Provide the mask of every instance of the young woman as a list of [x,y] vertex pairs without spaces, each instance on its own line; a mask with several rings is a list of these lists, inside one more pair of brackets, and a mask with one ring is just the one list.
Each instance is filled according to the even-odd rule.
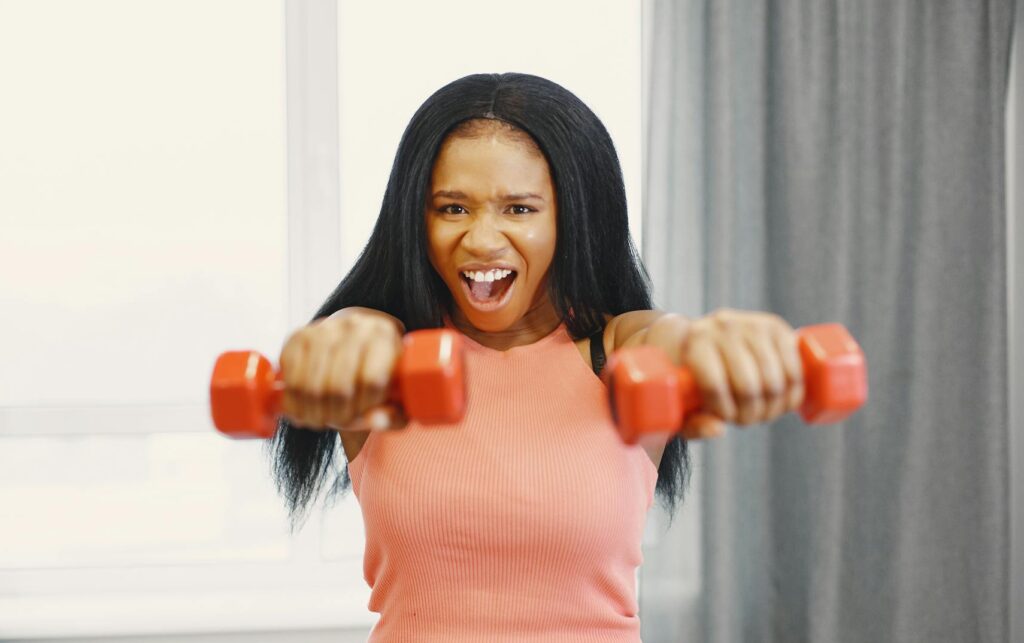
[[[372,590],[369,608],[381,614],[370,641],[639,641],[635,578],[645,517],[657,491],[672,516],[688,482],[687,439],[717,436],[726,421],[744,425],[768,421],[799,406],[802,396],[801,372],[792,328],[775,315],[724,310],[696,320],[652,309],[648,276],[630,239],[621,169],[611,139],[596,114],[565,88],[534,75],[510,73],[469,75],[438,90],[415,113],[400,142],[376,227],[356,264],[308,324],[289,337],[279,358],[287,389],[279,431],[271,443],[278,486],[286,498],[294,527],[334,471],[339,439],[348,463],[331,491],[355,489],[367,530],[364,575]],[[706,409],[666,443],[626,446],[614,429],[600,372],[606,354],[642,343],[662,347],[674,363],[691,367],[701,388]],[[384,399],[405,331],[446,326],[466,338],[467,410],[462,422],[446,427],[415,427]]]

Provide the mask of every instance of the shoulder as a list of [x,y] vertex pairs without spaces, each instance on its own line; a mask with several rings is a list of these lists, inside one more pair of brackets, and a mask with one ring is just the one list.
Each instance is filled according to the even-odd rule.
[[[685,319],[682,315],[659,310],[636,310],[616,315],[604,314],[605,322],[603,337],[603,345],[605,356],[609,355],[623,346],[642,343],[645,331],[660,320],[663,323],[676,323],[681,319]],[[581,338],[575,342],[587,364],[592,367],[592,363],[590,355],[590,338]]]

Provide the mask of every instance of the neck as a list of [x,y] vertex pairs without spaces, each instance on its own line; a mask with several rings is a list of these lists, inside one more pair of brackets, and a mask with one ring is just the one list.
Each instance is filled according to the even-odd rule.
[[489,332],[480,330],[473,326],[460,308],[456,306],[451,319],[452,324],[462,333],[479,344],[495,350],[502,351],[518,346],[529,345],[549,335],[561,324],[562,320],[548,297],[544,296],[541,301],[537,302],[519,319],[509,327],[499,331]]

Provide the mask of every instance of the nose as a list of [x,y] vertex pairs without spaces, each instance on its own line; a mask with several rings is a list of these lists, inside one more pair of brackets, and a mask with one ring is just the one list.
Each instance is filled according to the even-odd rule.
[[468,229],[464,234],[462,244],[469,252],[478,257],[494,257],[502,252],[508,245],[502,226],[502,222],[500,217],[490,212],[486,212],[472,218]]

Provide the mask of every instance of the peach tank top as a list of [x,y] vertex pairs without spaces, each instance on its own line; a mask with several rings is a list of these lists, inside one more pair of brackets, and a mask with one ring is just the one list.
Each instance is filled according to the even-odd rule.
[[498,351],[481,345],[463,335],[467,370],[467,411],[460,423],[426,427],[413,421],[401,432],[372,433],[348,468],[365,525],[364,578],[371,590],[368,608],[380,614],[368,641],[393,643],[416,642],[617,643],[641,641],[635,572],[642,563],[641,541],[647,512],[653,502],[658,471],[642,447],[623,444],[612,423],[604,384],[585,363],[563,323],[548,336],[531,344]]

